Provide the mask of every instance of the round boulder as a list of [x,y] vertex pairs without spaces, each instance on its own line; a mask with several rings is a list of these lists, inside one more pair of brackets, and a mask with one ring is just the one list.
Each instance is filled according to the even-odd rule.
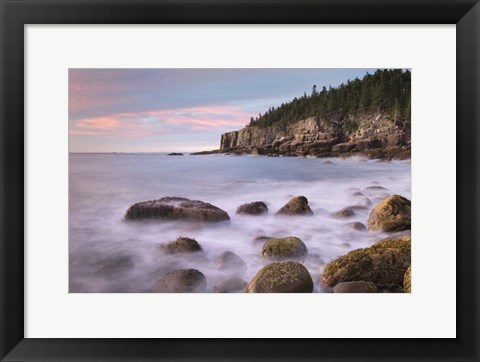
[[151,289],[152,292],[157,293],[201,293],[206,292],[207,284],[205,276],[197,270],[193,269],[181,269],[167,274],[155,282]]
[[249,283],[244,292],[251,293],[311,293],[313,290],[313,280],[307,269],[300,263],[290,261],[288,262],[278,262],[269,264],[262,268]]
[[313,212],[308,204],[308,199],[303,196],[298,196],[291,199],[290,201],[277,211],[276,215],[313,215]]
[[242,270],[242,271],[246,270],[246,263],[236,254],[230,251],[224,251],[217,257],[214,263],[215,267],[220,270],[227,270],[238,271]]
[[357,281],[350,282],[343,282],[336,285],[333,289],[333,293],[377,293],[378,290],[375,284],[369,282]]
[[338,218],[347,218],[351,217],[356,216],[356,214],[353,209],[352,207],[346,207],[332,214],[333,217]]
[[404,275],[411,262],[411,237],[410,233],[402,233],[382,240],[370,247],[362,249],[356,249],[326,265],[323,273],[322,282],[325,286],[333,287],[339,283],[351,281],[360,281],[371,282],[382,288],[389,288],[403,285]]
[[159,246],[164,252],[168,254],[184,253],[188,253],[199,252],[203,250],[199,243],[195,240],[190,238],[184,237],[179,237],[178,239],[169,243],[163,244]]
[[233,278],[224,281],[215,285],[213,289],[214,293],[233,293],[244,292],[245,289],[247,285],[247,282],[242,279],[238,278]]
[[391,195],[379,202],[372,210],[368,219],[368,229],[371,231],[375,231],[392,232],[397,231],[410,230],[411,226],[411,201],[399,195]]
[[266,259],[277,260],[291,259],[295,259],[303,257],[307,255],[308,251],[306,246],[302,240],[296,237],[287,237],[283,238],[277,238],[271,239],[265,242],[262,249],[262,257]]
[[213,205],[197,200],[191,200],[179,197],[165,197],[158,200],[154,200],[136,203],[129,208],[126,212],[124,219],[129,220],[155,219],[158,220],[186,220],[206,222],[216,222],[230,219],[228,214],[221,209]]
[[404,277],[404,285],[403,283],[405,293],[411,293],[411,265],[406,271]]
[[250,203],[244,204],[238,207],[236,211],[237,215],[238,214],[259,215],[260,215],[264,214],[268,212],[268,208],[266,204],[263,202],[259,201],[255,201]]
[[360,231],[364,231],[366,230],[366,226],[363,223],[359,222],[351,222],[353,223],[349,223],[348,226],[355,230]]

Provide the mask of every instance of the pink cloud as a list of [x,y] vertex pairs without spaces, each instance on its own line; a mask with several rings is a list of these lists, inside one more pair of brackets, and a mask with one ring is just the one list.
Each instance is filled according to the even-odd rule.
[[250,114],[241,110],[239,106],[221,105],[213,105],[185,108],[149,111],[134,113],[123,113],[106,116],[80,119],[72,124],[68,133],[73,136],[95,136],[107,138],[125,138],[150,136],[175,132],[179,130],[187,132],[193,132],[217,130],[224,130],[244,126],[248,121]]

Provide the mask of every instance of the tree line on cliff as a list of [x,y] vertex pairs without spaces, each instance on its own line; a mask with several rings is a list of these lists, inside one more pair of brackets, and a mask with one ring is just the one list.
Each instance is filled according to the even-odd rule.
[[263,114],[259,114],[257,118],[252,117],[248,126],[264,128],[276,124],[285,124],[314,116],[318,119],[326,118],[330,114],[334,112],[342,112],[353,115],[371,112],[386,113],[392,116],[397,121],[409,126],[411,118],[411,74],[410,70],[392,69],[379,69],[373,74],[367,73],[362,79],[356,78],[343,83],[337,87],[324,87],[320,91],[315,84],[310,95],[305,94],[299,98],[294,98],[291,102],[283,103],[278,107],[271,107]]

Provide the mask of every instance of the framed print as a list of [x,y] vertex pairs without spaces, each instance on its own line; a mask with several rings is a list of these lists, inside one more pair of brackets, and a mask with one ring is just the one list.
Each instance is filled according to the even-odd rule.
[[2,1],[1,194],[1,361],[36,360],[429,360],[478,361],[478,210],[479,34],[480,6],[477,1],[402,2],[316,1],[295,2],[43,1]]

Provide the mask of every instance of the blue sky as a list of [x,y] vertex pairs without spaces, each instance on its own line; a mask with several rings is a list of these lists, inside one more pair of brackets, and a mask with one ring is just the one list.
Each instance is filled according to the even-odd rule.
[[69,152],[188,152],[215,149],[219,147],[220,137],[222,133],[242,128],[249,123],[250,117],[263,113],[269,108],[311,92],[314,83],[318,88],[338,85],[356,77],[362,78],[368,72],[373,73],[375,69],[356,69],[69,69]]

